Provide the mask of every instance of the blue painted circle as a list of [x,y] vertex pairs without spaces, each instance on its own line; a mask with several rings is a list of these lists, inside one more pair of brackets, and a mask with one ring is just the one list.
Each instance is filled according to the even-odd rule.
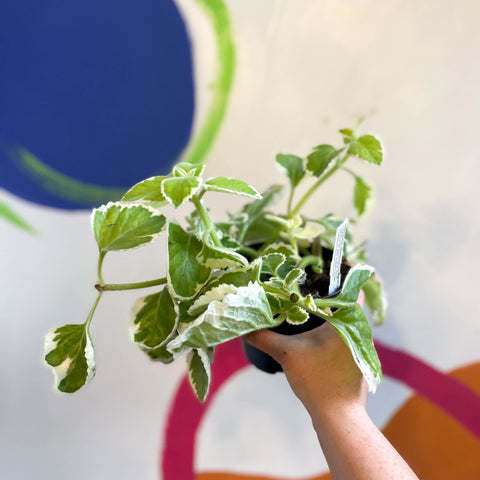
[[172,0],[144,0],[135,3],[130,0],[69,2],[64,0],[1,0],[0,8],[0,186],[19,196],[36,203],[59,208],[84,208],[92,206],[88,200],[73,201],[60,192],[52,192],[52,185],[46,187],[17,163],[14,152],[17,147],[24,147],[47,166],[77,181],[92,184],[125,188],[146,177],[168,171],[187,143],[191,132],[194,104],[191,49],[184,23]]

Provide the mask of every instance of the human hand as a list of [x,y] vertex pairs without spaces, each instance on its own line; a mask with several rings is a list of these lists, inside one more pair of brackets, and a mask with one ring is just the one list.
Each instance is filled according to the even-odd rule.
[[310,413],[319,416],[328,415],[331,411],[338,415],[342,410],[357,407],[364,409],[367,395],[367,387],[362,375],[354,361],[351,352],[331,325],[327,323],[320,327],[307,332],[291,336],[283,335],[267,330],[261,330],[250,333],[244,337],[247,342],[272,356],[282,367],[293,391],[302,402]]

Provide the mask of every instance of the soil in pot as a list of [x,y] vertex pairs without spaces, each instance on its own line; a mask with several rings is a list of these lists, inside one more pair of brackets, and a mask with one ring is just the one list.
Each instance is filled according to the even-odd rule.
[[[307,277],[304,283],[300,287],[301,294],[305,296],[310,294],[315,298],[334,298],[340,293],[341,288],[329,295],[328,293],[330,277],[327,273],[317,274],[309,266],[306,270]],[[243,340],[243,346],[245,354],[248,360],[259,369],[267,373],[283,372],[281,365],[269,355],[247,343]],[[270,330],[283,335],[293,335],[309,331],[322,325],[326,321],[316,316],[310,315],[309,319],[301,325],[294,325],[285,321]],[[322,255],[324,262],[323,272],[329,272],[333,253],[331,250],[323,248]],[[343,259],[341,267],[341,285],[347,274],[351,267]]]

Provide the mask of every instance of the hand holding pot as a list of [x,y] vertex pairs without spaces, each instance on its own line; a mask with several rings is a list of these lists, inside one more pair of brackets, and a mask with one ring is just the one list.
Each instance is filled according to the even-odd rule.
[[344,480],[419,480],[407,464],[370,419],[365,409],[367,386],[347,347],[331,325],[325,324],[313,330],[292,336],[286,336],[267,330],[253,332],[244,337],[247,342],[272,356],[281,365],[293,391],[302,402],[310,415],[321,446],[330,468],[333,479]]

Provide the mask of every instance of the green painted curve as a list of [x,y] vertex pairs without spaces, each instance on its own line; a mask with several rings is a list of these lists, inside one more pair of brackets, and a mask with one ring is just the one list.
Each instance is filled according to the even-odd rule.
[[76,180],[53,169],[44,163],[27,150],[23,148],[17,148],[14,152],[13,157],[18,166],[22,168],[30,177],[36,181],[47,191],[59,197],[76,202],[82,203],[86,202],[99,205],[106,202],[116,200],[122,197],[126,190],[125,188],[108,187],[86,183]]
[[0,218],[1,218],[9,222],[15,226],[28,232],[33,234],[37,233],[35,229],[27,222],[23,219],[15,212],[4,202],[0,202]]
[[217,70],[212,84],[213,94],[213,99],[203,123],[186,152],[182,160],[194,164],[201,163],[211,147],[217,135],[225,115],[231,90],[233,83],[236,60],[235,46],[234,44],[229,12],[223,0],[195,0],[203,9],[210,20],[214,30],[217,47]]

